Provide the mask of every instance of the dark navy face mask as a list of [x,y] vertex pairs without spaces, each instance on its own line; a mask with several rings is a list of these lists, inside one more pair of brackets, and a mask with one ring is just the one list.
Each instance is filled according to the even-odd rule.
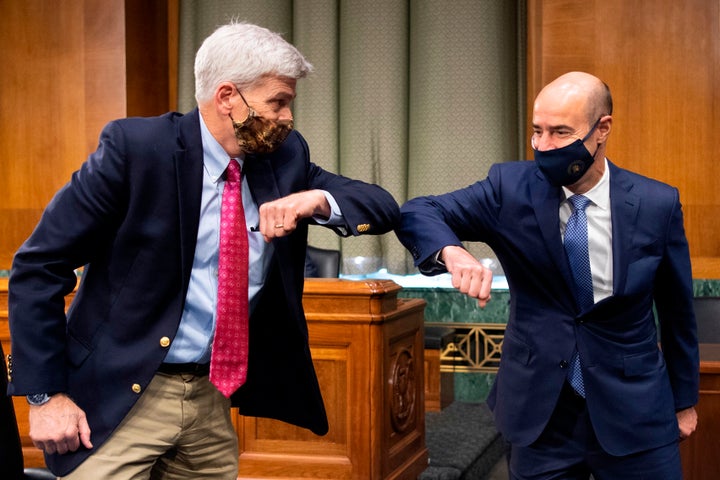
[[538,167],[551,184],[555,186],[565,186],[574,184],[586,173],[594,161],[594,155],[590,153],[584,145],[584,143],[595,130],[600,120],[598,119],[586,136],[582,139],[577,140],[564,147],[545,151],[541,151],[533,147],[534,153],[534,157]]

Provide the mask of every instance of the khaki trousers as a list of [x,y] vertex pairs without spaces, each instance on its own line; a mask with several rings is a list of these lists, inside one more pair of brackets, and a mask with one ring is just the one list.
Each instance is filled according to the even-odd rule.
[[232,480],[237,479],[238,463],[238,448],[237,437],[230,420],[230,402],[209,381],[208,376],[158,373],[136,404],[109,439],[76,469],[62,479],[75,480],[100,480],[213,479]]

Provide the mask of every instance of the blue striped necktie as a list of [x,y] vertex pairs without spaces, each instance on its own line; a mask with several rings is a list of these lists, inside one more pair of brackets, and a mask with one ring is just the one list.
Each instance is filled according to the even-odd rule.
[[[565,231],[564,244],[575,283],[575,296],[579,307],[584,310],[592,306],[594,302],[592,279],[590,265],[588,243],[587,220],[585,210],[590,201],[587,197],[580,195],[572,195],[568,200],[573,206],[573,211],[567,222]],[[567,377],[569,382],[579,395],[585,398],[585,391],[579,354],[576,350],[571,360]]]

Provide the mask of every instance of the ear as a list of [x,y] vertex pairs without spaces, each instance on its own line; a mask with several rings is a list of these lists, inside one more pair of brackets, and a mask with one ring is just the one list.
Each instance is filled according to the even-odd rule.
[[602,143],[606,141],[611,131],[612,125],[612,115],[606,115],[601,117],[599,121],[597,126],[597,130],[599,133],[598,142]]
[[237,88],[230,82],[221,82],[216,88],[213,98],[218,113],[222,115],[227,115],[233,110],[235,103],[233,96]]

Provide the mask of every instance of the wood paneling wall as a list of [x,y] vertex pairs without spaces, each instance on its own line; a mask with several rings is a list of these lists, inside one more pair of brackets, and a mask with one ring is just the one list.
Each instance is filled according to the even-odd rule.
[[66,2],[49,0],[0,1],[0,96],[0,247],[0,270],[9,269],[14,252],[31,232],[48,201],[95,148],[101,128],[107,121],[127,116],[160,114],[174,107],[176,80],[169,75],[175,71],[176,55],[168,39],[176,38],[177,0],[144,1],[140,0],[89,0]]
[[[633,0],[528,0],[528,122],[530,126],[533,99],[544,85],[562,73],[575,70],[587,71],[601,78],[610,86],[614,101],[613,129],[608,145],[608,158],[618,165],[676,186],[680,191],[695,278],[720,278],[720,197],[717,193],[720,182],[720,163],[716,160],[720,137],[720,0]],[[532,158],[528,140],[528,158]]]
[[[175,108],[177,62],[176,51],[178,0],[87,0],[61,3],[51,0],[0,1],[0,96],[0,270],[9,268],[13,253],[30,232],[50,198],[95,147],[99,131],[108,120],[131,115],[154,115]],[[614,124],[607,155],[617,164],[679,187],[696,278],[720,278],[720,196],[714,194],[720,171],[712,150],[720,141],[720,0],[640,0],[629,2],[622,0],[528,0],[528,116],[535,96],[543,85],[565,71],[584,70],[599,76],[609,84],[615,99]]]

